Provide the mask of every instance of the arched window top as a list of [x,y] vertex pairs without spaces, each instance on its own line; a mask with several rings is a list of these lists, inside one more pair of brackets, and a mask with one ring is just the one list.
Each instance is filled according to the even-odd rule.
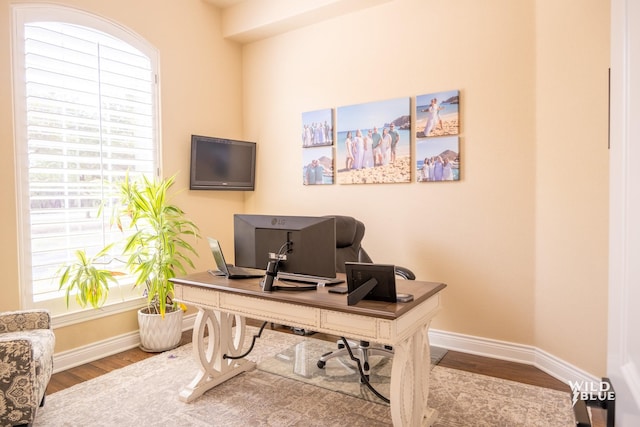
[[110,35],[115,39],[121,40],[139,51],[153,62],[152,67],[156,69],[158,53],[157,49],[143,37],[118,23],[85,11],[65,6],[49,4],[17,4],[12,6],[15,24],[14,28],[18,33],[24,24],[38,22],[57,23],[67,25],[74,25],[85,28],[87,40],[93,40],[91,33],[95,31]]

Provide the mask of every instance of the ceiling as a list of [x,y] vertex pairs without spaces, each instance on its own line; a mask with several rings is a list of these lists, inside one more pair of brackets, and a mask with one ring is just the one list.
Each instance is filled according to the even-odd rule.
[[221,9],[222,16],[223,37],[242,43],[248,43],[300,28],[370,7],[376,6],[394,0],[203,0]]
[[241,3],[245,1],[252,1],[250,0],[206,0],[207,2],[212,4],[222,9]]

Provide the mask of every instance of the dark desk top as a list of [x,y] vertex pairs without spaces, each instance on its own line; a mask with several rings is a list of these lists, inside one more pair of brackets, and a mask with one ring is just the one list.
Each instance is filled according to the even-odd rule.
[[396,281],[396,288],[398,293],[408,293],[414,296],[413,301],[406,303],[396,303],[377,301],[363,300],[352,306],[347,305],[347,294],[328,293],[329,287],[321,287],[316,290],[306,291],[283,291],[263,292],[260,286],[260,279],[229,279],[222,276],[214,276],[206,272],[201,272],[171,279],[174,283],[213,289],[218,291],[249,296],[286,303],[290,303],[375,317],[389,319],[396,319],[436,294],[447,286],[442,283],[427,282],[400,279]]

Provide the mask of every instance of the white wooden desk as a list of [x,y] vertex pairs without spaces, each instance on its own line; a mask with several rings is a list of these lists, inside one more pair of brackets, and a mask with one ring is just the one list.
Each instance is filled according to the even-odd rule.
[[[261,290],[258,279],[232,280],[203,272],[173,279],[176,300],[199,308],[193,333],[194,355],[199,364],[199,371],[193,381],[180,392],[180,399],[187,402],[194,400],[208,390],[240,373],[255,368],[255,364],[245,359],[227,359],[223,355],[240,356],[245,337],[245,318],[252,318],[349,338],[390,345],[394,348],[390,389],[390,408],[394,426],[411,426],[430,425],[436,417],[435,411],[427,407],[430,366],[430,351],[428,339],[428,329],[431,320],[439,310],[441,303],[440,291],[447,286],[440,283],[397,280],[397,292],[414,294],[414,301],[407,303],[393,303],[364,300],[353,306],[347,305],[346,295],[329,293],[327,288],[301,292],[279,291],[266,293]],[[205,344],[207,332],[210,338]]]

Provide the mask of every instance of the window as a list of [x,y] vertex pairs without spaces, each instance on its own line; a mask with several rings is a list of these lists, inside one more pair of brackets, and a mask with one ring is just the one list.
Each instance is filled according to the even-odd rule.
[[[107,209],[102,217],[97,216],[98,209],[113,183],[123,179],[128,172],[132,178],[143,173],[152,176],[158,173],[157,77],[157,53],[141,39],[119,26],[84,12],[63,7],[16,5],[14,9],[14,79],[19,227],[20,232],[21,280],[23,307],[47,307],[55,314],[69,313],[62,292],[58,290],[56,274],[61,264],[74,259],[76,249],[84,248],[90,256],[109,242],[123,238],[118,230],[111,230]],[[139,291],[132,292],[130,282],[120,281],[120,290],[111,288],[109,303],[140,298]]]

